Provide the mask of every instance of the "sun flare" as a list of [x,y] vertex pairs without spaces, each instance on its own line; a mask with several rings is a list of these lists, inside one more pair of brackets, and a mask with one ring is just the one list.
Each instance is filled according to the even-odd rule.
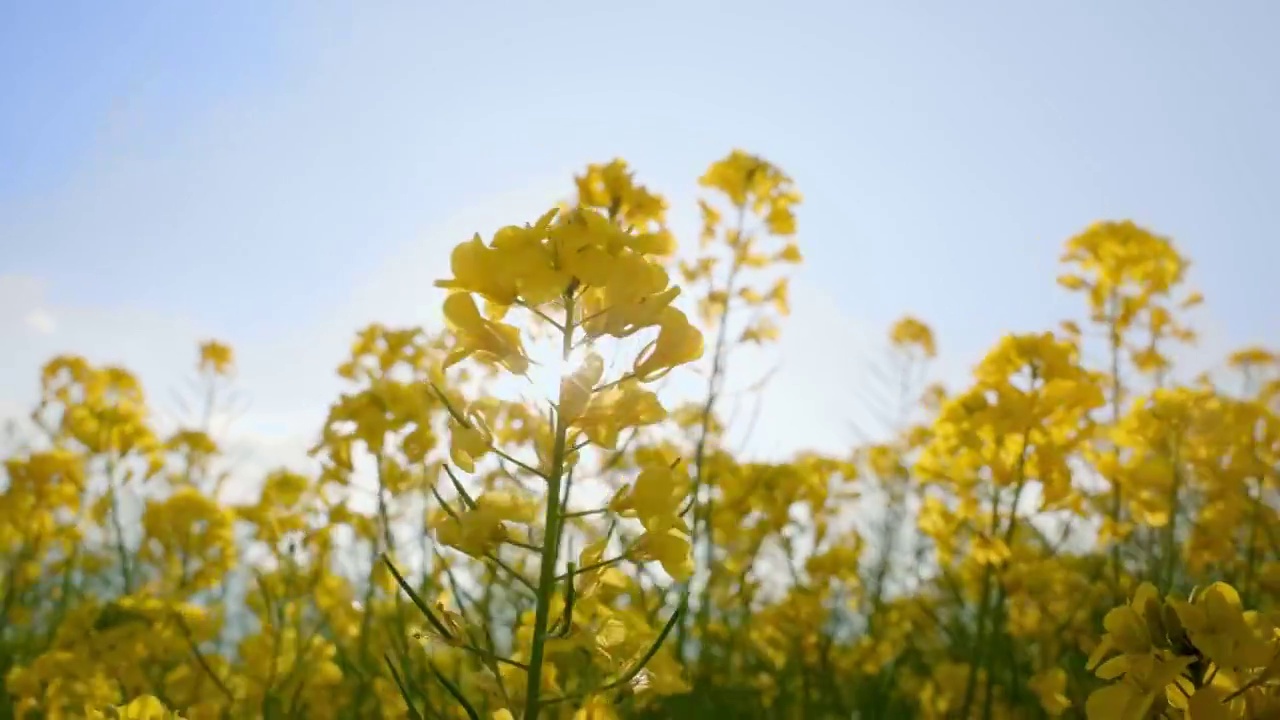
[[556,333],[551,333],[527,343],[526,349],[531,362],[527,374],[527,382],[523,383],[522,398],[542,404],[558,402],[561,381],[580,367],[589,353],[589,346],[581,345],[575,348],[565,357],[560,336]]

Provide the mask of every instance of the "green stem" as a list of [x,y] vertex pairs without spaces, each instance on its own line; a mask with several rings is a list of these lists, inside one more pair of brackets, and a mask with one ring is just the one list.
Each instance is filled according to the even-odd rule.
[[[711,498],[704,505],[699,499],[706,482],[705,463],[712,416],[719,393],[719,387],[724,371],[724,353],[728,340],[728,313],[745,254],[734,248],[734,260],[726,280],[724,307],[719,319],[706,400],[702,409],[700,428],[695,450],[694,465],[695,476],[691,495],[693,518],[690,539],[691,548],[695,556],[695,573],[697,569],[697,555],[700,543],[704,543],[702,564],[707,572],[697,611],[697,623],[700,637],[705,640],[710,617],[710,596],[712,563]],[[686,622],[681,620],[677,629],[677,657],[683,660],[688,632]],[[737,237],[739,243],[744,242],[743,231],[745,226],[746,206],[745,202],[737,207]],[[701,536],[704,528],[708,536],[704,540]]]
[[[975,643],[965,687],[960,717],[968,719],[976,691],[979,667],[983,660],[983,646],[986,640],[988,617],[990,610],[990,595],[992,580],[992,565],[988,562],[983,572]],[[995,534],[999,519],[1000,488],[995,488],[992,499],[991,516],[991,533]]]
[[[1120,421],[1122,401],[1121,395],[1122,389],[1120,378],[1120,352],[1122,340],[1118,324],[1119,300],[1118,293],[1113,290],[1109,302],[1109,325],[1112,426]],[[1123,498],[1119,478],[1112,477],[1111,515],[1116,531],[1119,531],[1123,509]],[[1112,538],[1111,556],[1114,588],[1123,595],[1120,584],[1122,567],[1121,552],[1121,541],[1117,538]],[[1113,445],[1110,451],[1118,457],[1118,449]]]
[[126,546],[123,524],[120,515],[119,492],[115,469],[115,460],[108,456],[107,463],[107,471],[109,487],[111,520],[115,537],[116,550],[121,567],[121,572],[125,595],[131,594],[133,585],[129,556]]
[[1177,540],[1176,536],[1178,515],[1180,511],[1180,495],[1181,473],[1179,469],[1180,455],[1178,444],[1175,440],[1172,450],[1172,462],[1173,466],[1170,491],[1168,500],[1169,504],[1169,518],[1165,531],[1163,552],[1165,565],[1161,586],[1165,592],[1169,592],[1172,588],[1173,579],[1177,564],[1176,558]]
[[[1019,480],[1015,489],[1010,510],[1009,523],[1004,536],[1004,543],[1011,548],[1017,524],[1017,507],[1026,484],[1021,468],[1025,461],[1025,447],[1020,461]],[[1005,623],[1005,610],[1007,590],[1002,580],[997,579],[996,595],[993,608],[994,614],[990,629],[992,637],[1003,632]],[[984,699],[983,716],[984,720],[991,720],[993,709],[993,686],[994,672],[989,667],[986,679],[986,691]],[[1009,642],[1011,668],[1016,678],[1016,658],[1013,654],[1013,646]],[[984,663],[991,655],[988,647],[991,643],[989,637],[988,642],[983,643]],[[1016,682],[1012,688],[1016,691]]]
[[1248,542],[1246,553],[1245,579],[1243,585],[1243,595],[1245,606],[1249,608],[1252,604],[1259,541],[1258,533],[1263,505],[1263,494],[1264,488],[1261,478],[1254,478],[1257,490],[1250,516],[1248,531]]
[[[1252,605],[1259,540],[1258,534],[1264,502],[1265,486],[1261,475],[1253,478],[1256,491],[1249,520],[1247,540],[1245,577],[1243,592],[1243,597],[1246,608]],[[1255,428],[1251,428],[1250,437],[1250,459],[1258,462],[1257,443],[1257,433]],[[1246,396],[1250,393],[1251,379],[1246,371],[1245,392]],[[1249,482],[1247,478],[1244,482],[1247,488]],[[1250,494],[1246,489],[1245,494],[1248,498]]]
[[[991,620],[991,630],[997,631],[996,622],[1001,620],[1005,589],[1003,582],[999,582],[994,604],[989,596],[992,582],[996,580],[993,576],[993,564],[988,564],[984,570],[974,660],[970,667],[967,679],[961,717],[968,718],[976,692],[977,676],[980,665],[984,665],[987,659],[988,621],[992,610],[996,608],[997,618]],[[1023,433],[1021,448],[1016,468],[1017,483],[1010,512],[1010,520],[1003,539],[1007,546],[1012,543],[1016,525],[1017,507],[1022,492],[1025,486],[1025,466],[1030,443],[1030,428]],[[1000,521],[1001,488],[996,487],[993,493],[991,519],[991,532],[994,537],[997,533]],[[984,715],[989,717],[991,696],[991,674],[988,670],[986,697],[984,701]],[[1032,377],[1033,384],[1037,377],[1034,371]]]
[[[540,710],[540,696],[545,645],[548,632],[551,600],[557,586],[556,573],[560,540],[560,527],[562,523],[561,488],[568,429],[568,425],[562,414],[557,413],[551,468],[546,477],[547,484],[543,550],[537,594],[525,703],[524,720],[536,720]],[[575,320],[574,287],[564,294],[565,317],[562,350],[566,360],[573,347]]]

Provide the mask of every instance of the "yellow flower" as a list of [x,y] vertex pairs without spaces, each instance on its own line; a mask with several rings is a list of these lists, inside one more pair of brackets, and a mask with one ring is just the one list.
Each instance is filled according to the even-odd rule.
[[635,379],[629,379],[593,395],[584,410],[574,421],[574,425],[581,429],[591,442],[603,448],[613,449],[623,429],[652,425],[665,419],[667,414],[654,393],[646,389]]
[[1274,654],[1269,639],[1258,638],[1248,625],[1238,593],[1231,586],[1221,582],[1216,582],[1197,594],[1194,602],[1170,601],[1178,618],[1194,646],[1220,666],[1227,668],[1252,668],[1262,666]]
[[1067,681],[1066,671],[1061,668],[1053,668],[1036,674],[1027,683],[1036,694],[1045,712],[1051,716],[1056,717],[1062,714],[1071,706],[1071,702],[1065,694]]
[[580,417],[587,407],[596,385],[600,382],[604,369],[603,359],[597,353],[591,353],[585,358],[581,367],[561,380],[557,411],[564,422],[572,423]]
[[130,702],[126,705],[110,707],[104,712],[94,713],[94,717],[104,718],[114,720],[182,720],[181,716],[171,711],[156,697],[149,695],[143,695]]
[[[1167,687],[1179,679],[1194,659],[1190,657],[1168,656],[1162,653],[1143,656],[1128,665],[1119,681],[1091,693],[1086,703],[1086,713],[1089,720],[1128,720],[1145,717],[1157,700],[1163,703]],[[1101,667],[1098,675],[1104,679],[1114,679],[1113,675],[1103,672]]]
[[[1088,661],[1087,668],[1094,669],[1106,654],[1114,649],[1120,651],[1122,655],[1109,661],[1110,668],[1123,672],[1129,656],[1139,656],[1151,652],[1154,647],[1146,615],[1153,610],[1151,604],[1159,602],[1158,592],[1152,583],[1144,582],[1137,588],[1131,601],[1108,612],[1104,619],[1104,625],[1107,633]],[[1099,673],[1103,672],[1102,668],[1098,668]]]
[[475,506],[464,510],[456,515],[443,518],[436,528],[437,539],[442,543],[456,548],[474,557],[482,557],[492,552],[509,538],[507,522],[528,523],[533,520],[536,512],[531,503],[510,493],[499,491],[490,491],[475,500]]
[[902,348],[917,347],[925,357],[932,358],[936,356],[936,346],[932,330],[923,322],[913,317],[908,316],[899,320],[892,328],[890,332],[891,341],[896,346]]
[[650,465],[642,470],[632,486],[623,489],[610,504],[611,509],[621,512],[632,511],[649,531],[657,531],[676,526],[680,522],[678,510],[688,492],[688,480],[681,465],[674,468],[667,465]]
[[573,720],[616,720],[617,716],[612,707],[603,697],[596,696],[587,700],[573,715]]
[[676,527],[646,531],[632,547],[633,556],[640,561],[656,560],[661,564],[666,572],[678,581],[686,581],[691,577],[694,569],[689,538],[686,532]]
[[[1230,702],[1224,702],[1229,695],[1228,691],[1214,683],[1197,689],[1187,703],[1187,714],[1188,720],[1237,720],[1244,717],[1244,702],[1240,699],[1236,699]],[[1250,717],[1264,717],[1263,713],[1249,716]]]
[[217,375],[226,375],[232,370],[234,363],[234,355],[231,347],[221,342],[210,340],[201,344],[199,348],[199,366],[201,370],[210,371]]
[[475,462],[491,450],[492,436],[476,411],[468,414],[466,426],[451,416],[449,421],[450,437],[450,460],[465,472],[475,472]]
[[634,374],[644,383],[660,378],[676,366],[698,360],[703,354],[703,338],[701,332],[689,322],[686,316],[677,309],[669,307],[664,310],[660,323],[659,337],[644,349],[637,358],[634,368]]
[[467,357],[474,355],[481,360],[501,363],[516,375],[525,373],[529,365],[518,329],[510,325],[485,319],[481,314],[472,297],[466,293],[451,293],[444,303],[444,315],[450,329],[455,333],[457,340],[454,348],[445,360],[444,367],[447,368]]
[[803,257],[797,243],[789,243],[775,256],[777,260],[788,263],[798,263],[802,261]]

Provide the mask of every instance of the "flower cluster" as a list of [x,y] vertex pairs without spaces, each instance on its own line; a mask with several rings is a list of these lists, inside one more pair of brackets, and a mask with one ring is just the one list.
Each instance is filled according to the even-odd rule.
[[69,354],[51,359],[39,375],[38,402],[3,457],[0,511],[0,717],[57,718],[604,720],[647,717],[1241,719],[1280,718],[1280,509],[1280,356],[1265,347],[1242,348],[1209,373],[1184,367],[1199,295],[1186,287],[1190,265],[1171,240],[1129,221],[1099,222],[1066,241],[1060,285],[1083,298],[1081,315],[1049,328],[999,336],[958,388],[933,382],[944,349],[925,320],[908,315],[886,329],[884,351],[848,402],[864,409],[849,448],[768,458],[769,440],[751,433],[767,377],[743,372],[770,361],[792,303],[801,198],[788,174],[764,158],[737,150],[710,165],[699,181],[700,242],[679,243],[664,196],[644,186],[624,160],[588,166],[569,188],[573,195],[538,218],[460,242],[439,285],[442,328],[369,326],[355,332],[348,356],[334,359],[342,389],[318,424],[308,463],[252,474],[226,421],[236,415],[237,354],[223,341],[201,342],[192,367],[194,394],[170,414],[128,370]]
[[1244,611],[1238,591],[1226,583],[1216,582],[1193,593],[1189,599],[1161,598],[1154,584],[1140,584],[1130,601],[1105,615],[1106,634],[1088,662],[1100,679],[1114,682],[1091,693],[1086,709],[1091,720],[1168,716],[1211,719],[1262,718],[1280,714],[1280,685],[1275,684],[1280,665],[1280,628],[1273,619],[1253,611]]

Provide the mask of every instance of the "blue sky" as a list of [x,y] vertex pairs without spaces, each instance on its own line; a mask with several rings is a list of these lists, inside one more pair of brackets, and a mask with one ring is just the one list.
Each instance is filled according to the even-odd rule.
[[241,351],[241,385],[254,404],[244,424],[284,458],[315,428],[338,385],[331,375],[353,331],[366,321],[431,322],[440,297],[429,285],[447,271],[448,248],[474,231],[529,219],[571,189],[571,174],[586,163],[623,156],[679,209],[675,219],[689,227],[696,178],[707,163],[736,146],[764,155],[790,171],[807,197],[799,221],[807,262],[796,281],[796,307],[759,433],[770,447],[841,446],[860,379],[856,360],[874,354],[889,322],[909,311],[935,324],[944,353],[942,375],[959,376],[1003,331],[1042,329],[1080,309],[1053,285],[1061,242],[1096,218],[1131,218],[1173,238],[1195,261],[1190,281],[1207,295],[1200,363],[1242,344],[1280,340],[1280,288],[1270,273],[1279,266],[1280,188],[1280,7],[1270,2],[841,2],[463,3],[401,2],[44,3],[7,1],[0,8],[0,337],[8,349],[0,374],[0,410],[14,412],[32,398],[36,368],[51,352],[72,351],[137,368],[162,403],[190,365],[197,338],[228,338]]

